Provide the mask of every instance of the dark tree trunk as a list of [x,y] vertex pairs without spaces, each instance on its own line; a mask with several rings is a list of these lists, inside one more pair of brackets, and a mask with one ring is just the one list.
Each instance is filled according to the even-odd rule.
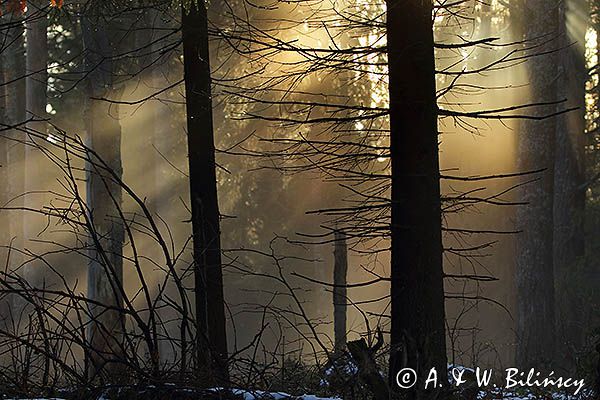
[[423,382],[423,377],[435,366],[443,381],[446,373],[445,316],[442,253],[440,184],[434,51],[432,9],[432,2],[420,0],[387,0],[387,21],[390,109],[390,147],[392,162],[392,179],[391,200],[392,204],[391,247],[391,335],[390,378],[392,387],[396,387],[395,374],[404,367],[414,368]]
[[[585,34],[590,21],[579,19],[587,14],[587,0],[574,0],[565,3],[565,9],[561,10],[560,17],[563,47],[560,58],[559,83],[559,98],[567,98],[569,107],[577,107],[577,110],[561,116],[558,120],[556,135],[554,218],[554,253],[557,308],[557,326],[561,347],[569,350],[561,352],[566,359],[561,361],[575,368],[575,361],[573,355],[584,343],[586,305],[583,298],[581,287],[586,281],[584,259],[584,241],[585,173],[584,151],[585,141],[585,118],[586,106],[585,102],[587,73],[585,54]],[[567,14],[577,15],[577,24],[567,24]]]
[[[109,176],[108,172],[95,164],[102,165],[98,158],[90,154],[90,162],[86,164],[87,180],[87,204],[89,215],[95,230],[90,247],[90,260],[88,272],[88,297],[109,307],[123,308],[122,290],[124,229],[119,215],[122,199],[122,191],[120,185]],[[93,4],[84,13],[81,21],[84,43],[85,64],[88,75],[86,81],[85,121],[88,145],[119,178],[122,176],[121,155],[121,127],[118,121],[117,108],[107,102],[95,100],[92,98],[120,98],[120,92],[114,85],[114,71],[112,57],[114,46],[110,41],[109,28],[106,21],[98,17]],[[111,377],[111,381],[118,380],[122,369],[118,363],[123,354],[122,343],[124,328],[124,314],[118,310],[109,310],[101,306],[90,306],[90,313],[95,322],[89,324],[88,338],[92,349],[89,355],[91,365],[90,376],[102,375]]]
[[215,149],[213,132],[211,85],[211,76],[209,56],[207,12],[203,2],[192,2],[183,12],[182,24],[184,55],[184,71],[186,95],[187,127],[192,224],[195,279],[198,347],[198,361],[210,359],[212,367],[207,376],[220,384],[228,380],[227,365],[227,347],[220,240],[220,226],[216,179]]
[[[0,184],[5,185],[10,179],[7,166],[8,158],[9,141],[4,133],[0,135]],[[0,129],[3,129],[8,122],[6,112],[6,88],[4,85],[5,57],[0,53]],[[0,329],[7,329],[6,323],[11,306],[9,298],[4,298],[0,300]],[[4,246],[10,242],[10,236],[8,230],[4,229],[0,231],[0,257],[5,260],[8,252]],[[0,209],[0,226],[7,226],[9,220],[6,212]],[[7,193],[2,191],[0,194],[0,204],[5,204],[7,200]],[[4,35],[0,35],[0,40],[4,40]],[[1,361],[4,362],[4,356]]]
[[335,236],[334,261],[334,283],[333,294],[334,316],[334,344],[336,352],[341,352],[346,348],[347,325],[347,272],[348,268],[346,236],[344,232],[336,231]]
[[[535,367],[542,368],[547,367],[554,360],[555,338],[555,314],[553,248],[553,203],[556,118],[549,118],[541,120],[522,120],[518,137],[518,147],[517,151],[519,171],[527,171],[546,168],[539,176],[539,180],[524,186],[520,193],[520,200],[529,203],[517,209],[518,228],[524,231],[517,237],[517,336],[516,359],[518,365],[523,368]],[[537,53],[554,50],[558,48],[558,3],[550,0],[526,0],[520,4],[526,23],[523,28],[525,41],[547,42],[533,51]],[[526,64],[531,102],[553,101],[557,99],[558,55],[555,51],[548,54],[530,58]],[[556,107],[552,106],[538,112],[547,113],[555,111]],[[542,38],[543,35],[554,35],[556,40],[548,41],[548,36]]]

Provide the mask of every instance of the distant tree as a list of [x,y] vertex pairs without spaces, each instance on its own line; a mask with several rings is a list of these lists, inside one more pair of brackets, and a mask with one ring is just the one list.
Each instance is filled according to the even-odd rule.
[[81,18],[85,63],[86,78],[85,83],[86,94],[84,115],[88,146],[107,164],[105,169],[94,164],[102,162],[91,153],[86,168],[87,194],[87,211],[96,228],[96,233],[89,238],[88,297],[102,305],[91,305],[90,310],[92,321],[89,326],[91,375],[106,374],[118,378],[119,370],[119,362],[122,352],[122,337],[124,329],[124,315],[120,310],[123,305],[123,256],[124,228],[119,213],[122,200],[122,188],[106,171],[111,170],[120,178],[122,174],[121,147],[121,128],[118,118],[118,106],[98,99],[108,98],[119,99],[121,90],[115,81],[116,70],[114,58],[117,46],[113,41],[115,32],[111,30],[110,19],[103,16],[100,3],[90,2],[84,9]]
[[[22,203],[19,197],[23,190],[23,154],[24,148],[19,143],[20,136],[18,129],[25,121],[26,98],[25,93],[25,58],[24,17],[19,11],[5,13],[2,17],[2,28],[0,28],[0,57],[2,61],[1,75],[4,107],[1,117],[4,124],[12,127],[1,141],[3,159],[0,163],[2,167],[3,183],[4,187],[2,201],[3,207],[9,200],[11,206],[18,207]],[[2,244],[7,246],[13,238],[18,239],[22,237],[22,224],[19,218],[6,218],[4,226],[5,236]],[[18,264],[19,252],[11,252],[12,266]]]
[[[553,361],[556,344],[553,243],[554,221],[553,215],[555,152],[556,117],[536,119],[532,118],[521,121],[518,136],[517,154],[519,171],[545,169],[539,176],[539,181],[522,187],[520,193],[520,200],[528,204],[517,208],[517,226],[523,230],[517,240],[516,286],[517,290],[517,335],[516,358],[518,364],[523,367],[542,367]],[[522,28],[527,45],[536,55],[528,60],[526,66],[530,100],[534,102],[549,102],[548,113],[555,113],[557,97],[559,15],[557,2],[545,0],[519,1],[519,12],[526,22]]]
[[[26,116],[29,120],[26,128],[42,135],[47,132],[46,112],[48,75],[47,71],[48,61],[48,45],[47,41],[48,19],[48,2],[44,0],[29,0],[26,16],[26,36],[27,40],[26,57],[26,73],[25,77],[26,95]],[[43,190],[39,179],[43,176],[37,169],[35,156],[36,154],[34,141],[26,139],[24,151],[24,167],[23,186],[24,192]],[[24,241],[31,239],[37,233],[31,220],[26,219],[32,215],[26,213],[23,217],[22,236]],[[40,278],[39,268],[33,263],[27,263],[26,275],[32,285],[37,285]],[[25,206],[29,208],[35,207],[31,204],[30,196],[26,195],[24,198]]]

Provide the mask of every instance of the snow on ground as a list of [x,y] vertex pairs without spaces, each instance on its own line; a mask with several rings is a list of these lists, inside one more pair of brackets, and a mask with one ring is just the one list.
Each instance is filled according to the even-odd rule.
[[[306,394],[301,396],[295,396],[282,392],[251,391],[242,389],[232,389],[233,394],[240,396],[245,400],[343,400],[339,398],[324,398]],[[549,399],[549,397],[532,394],[531,393],[526,395],[507,392],[495,394],[481,391],[478,396],[478,399],[493,400],[532,400]],[[577,396],[557,393],[552,394],[552,400],[573,400],[590,399],[585,394]],[[7,400],[64,400],[57,398],[39,398],[37,399],[4,399]],[[103,400],[107,399],[102,397]],[[218,391],[220,389],[214,389]]]
[[234,394],[242,396],[244,400],[342,400],[338,398],[323,398],[312,395],[305,394],[301,396],[295,396],[282,392],[251,391],[246,390],[242,389],[230,389]]
[[[251,391],[239,389],[232,389],[232,393],[238,396],[242,396],[243,400],[343,400],[338,398],[324,398],[311,395],[294,396],[283,392],[275,392],[255,391]],[[36,399],[4,399],[7,400],[63,400],[65,399],[53,398],[40,398]],[[100,398],[103,400],[108,400],[103,397]]]
[[[496,392],[496,393],[488,391],[489,392],[480,391],[478,395],[478,399],[493,400],[538,400],[542,399],[547,400],[551,400],[546,393],[546,395],[530,393],[526,394],[519,394],[512,392]],[[592,398],[590,393],[581,393],[576,396],[562,393],[552,393],[551,398],[553,400],[579,400],[590,399]]]

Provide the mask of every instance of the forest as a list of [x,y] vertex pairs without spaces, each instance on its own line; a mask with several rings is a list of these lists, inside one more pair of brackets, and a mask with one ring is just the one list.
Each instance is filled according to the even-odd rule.
[[0,0],[0,399],[60,399],[391,400],[583,400],[600,398],[600,147],[600,0]]

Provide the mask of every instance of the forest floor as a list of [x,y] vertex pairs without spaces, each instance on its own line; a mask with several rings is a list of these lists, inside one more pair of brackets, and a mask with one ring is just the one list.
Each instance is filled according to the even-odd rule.
[[[209,390],[204,390],[181,388],[167,390],[138,390],[134,392],[130,390],[108,391],[101,393],[91,393],[56,397],[37,398],[28,400],[78,400],[82,399],[91,400],[354,400],[349,398],[343,399],[336,397],[320,397],[308,394],[300,395],[292,395],[282,392],[253,391],[241,389],[232,389],[227,392],[221,389]],[[589,390],[577,395],[537,391],[533,392],[518,392],[497,391],[479,391],[476,395],[466,396],[460,393],[451,399],[468,400],[597,400]],[[0,395],[1,400],[27,400],[10,398]]]

